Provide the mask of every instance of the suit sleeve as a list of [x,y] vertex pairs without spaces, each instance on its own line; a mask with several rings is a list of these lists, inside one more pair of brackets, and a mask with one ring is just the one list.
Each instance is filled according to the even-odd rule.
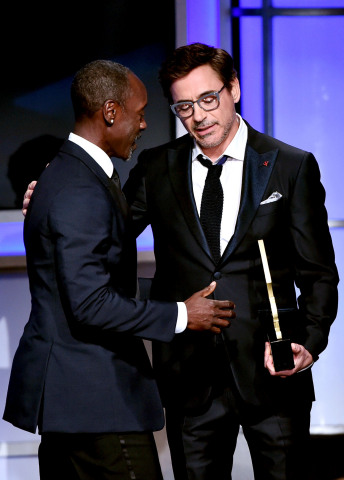
[[306,321],[306,340],[304,345],[316,360],[327,344],[330,327],[336,316],[338,300],[337,286],[338,282],[338,275],[335,263],[334,252],[328,225],[328,220],[325,205],[325,192],[320,180],[320,174],[318,165],[313,155],[306,153],[301,164],[290,201],[290,222],[295,254],[296,284],[300,291],[299,304],[300,309]]
[[[107,193],[90,185],[74,185],[66,187],[56,196],[49,212],[50,231],[52,232],[57,281],[65,310],[70,318],[79,325],[95,327],[102,330],[113,330],[152,340],[169,341],[173,338],[176,324],[178,308],[176,303],[153,302],[148,300],[142,301],[124,296],[115,288],[111,277],[116,274],[116,259],[121,257],[121,229],[115,225],[116,219]],[[118,238],[113,238],[114,231],[118,233]],[[109,266],[111,260],[111,275]]]

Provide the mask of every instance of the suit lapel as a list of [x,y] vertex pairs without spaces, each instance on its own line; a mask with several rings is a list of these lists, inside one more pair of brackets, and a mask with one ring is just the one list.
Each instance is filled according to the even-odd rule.
[[243,182],[241,200],[235,232],[228,245],[221,259],[221,263],[225,262],[238,245],[246,233],[255,215],[264,194],[274,166],[277,157],[278,149],[261,154],[257,152],[248,144],[246,150],[244,163]]
[[70,141],[66,141],[62,149],[68,153],[78,158],[87,168],[93,172],[93,173],[104,186],[110,192],[111,196],[124,217],[128,217],[130,210],[123,193],[120,188],[116,186],[114,182],[108,177],[104,171],[92,157],[84,150],[79,146]]
[[169,175],[174,193],[182,211],[189,229],[207,255],[212,258],[200,221],[193,193],[191,167],[191,145],[188,137],[188,141],[183,143],[181,147],[176,149],[169,149],[167,152],[168,158],[167,158],[169,173]]

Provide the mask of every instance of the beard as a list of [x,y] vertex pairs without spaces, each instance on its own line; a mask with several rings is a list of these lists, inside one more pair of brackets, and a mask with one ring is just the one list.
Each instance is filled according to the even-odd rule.
[[129,153],[127,157],[127,158],[124,159],[125,162],[128,162],[132,157],[132,156],[134,149],[132,146],[129,151]]
[[220,145],[228,138],[229,134],[233,127],[236,121],[236,113],[228,122],[224,127],[224,129],[220,137],[214,138],[214,133],[210,132],[202,136],[201,137],[197,131],[197,128],[215,125],[219,125],[219,123],[217,122],[208,123],[205,121],[193,125],[192,130],[190,134],[196,141],[202,149],[206,149],[218,147]]
[[142,133],[139,133],[134,139],[134,140],[129,150],[129,153],[127,157],[124,161],[127,162],[130,160],[133,154],[133,153],[136,148],[136,142],[142,135]]

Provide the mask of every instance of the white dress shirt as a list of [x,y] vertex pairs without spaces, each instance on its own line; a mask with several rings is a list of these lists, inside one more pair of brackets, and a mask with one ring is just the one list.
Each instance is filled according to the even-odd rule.
[[113,164],[109,156],[99,147],[93,143],[80,136],[70,132],[68,139],[78,145],[88,153],[98,164],[102,168],[109,178],[111,178],[114,169]]
[[[68,139],[78,145],[88,153],[98,164],[102,168],[109,178],[111,177],[114,169],[113,164],[109,156],[100,148],[91,142],[71,132]],[[187,311],[186,306],[184,302],[177,302],[178,310],[178,314],[176,326],[175,330],[175,334],[183,332],[186,328],[187,324]]]
[[[233,139],[221,156],[214,163],[216,164],[223,155],[228,155],[228,159],[223,165],[220,179],[223,190],[224,199],[220,238],[220,249],[222,255],[234,232],[236,224],[240,203],[244,159],[248,133],[247,127],[240,115],[236,114],[239,121],[239,127]],[[198,212],[200,215],[200,210],[203,191],[208,168],[204,166],[197,160],[197,156],[201,154],[206,158],[208,158],[202,151],[195,141],[192,153],[192,176],[193,192]]]

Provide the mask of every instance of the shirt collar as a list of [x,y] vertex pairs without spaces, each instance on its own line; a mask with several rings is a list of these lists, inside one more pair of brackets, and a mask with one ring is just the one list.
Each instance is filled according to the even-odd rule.
[[74,143],[78,145],[83,149],[93,158],[109,177],[111,177],[114,169],[112,162],[110,158],[103,150],[93,143],[80,136],[70,132],[68,139]]
[[[247,126],[240,115],[236,114],[239,121],[239,127],[234,137],[219,159],[223,155],[227,155],[231,158],[240,161],[244,161],[245,152],[248,134]],[[192,152],[192,161],[195,161],[198,155],[201,154],[206,158],[208,158],[202,151],[194,139],[194,146]]]

